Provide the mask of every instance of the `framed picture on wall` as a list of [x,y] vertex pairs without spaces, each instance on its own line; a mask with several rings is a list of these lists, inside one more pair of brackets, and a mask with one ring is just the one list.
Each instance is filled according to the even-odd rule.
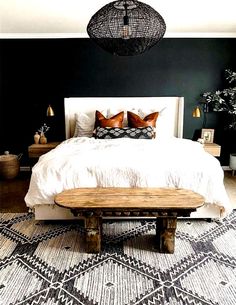
[[214,139],[214,129],[202,129],[201,136],[201,137],[204,141],[204,143],[213,143]]

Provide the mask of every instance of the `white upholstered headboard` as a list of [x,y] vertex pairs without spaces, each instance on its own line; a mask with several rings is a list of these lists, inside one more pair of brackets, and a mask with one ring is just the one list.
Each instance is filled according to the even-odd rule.
[[179,138],[183,138],[183,125],[184,103],[184,97],[73,97],[64,99],[65,117],[65,123],[66,139],[73,137],[75,126],[75,113],[81,112],[88,113],[95,112],[97,110],[102,111],[108,109],[115,111],[125,111],[135,109],[140,109],[149,113],[156,111],[160,112],[158,119],[157,128],[158,131],[158,123],[167,135],[174,136]]

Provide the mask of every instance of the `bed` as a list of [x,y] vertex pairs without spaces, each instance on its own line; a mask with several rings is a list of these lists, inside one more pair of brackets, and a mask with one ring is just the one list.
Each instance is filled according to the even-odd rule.
[[[222,218],[228,215],[232,210],[223,182],[224,174],[218,160],[204,150],[200,143],[183,138],[184,97],[133,97],[75,98],[65,98],[64,102],[65,112],[65,127],[66,139],[57,147],[39,158],[32,171],[29,189],[25,197],[26,205],[34,212],[36,220],[69,219],[75,218],[70,211],[56,206],[54,202],[54,196],[64,190],[80,187],[179,187],[193,190],[205,197],[205,205],[190,216],[197,218]],[[93,137],[96,109],[106,117],[111,117],[122,111],[124,112],[123,124],[127,126],[127,111],[137,114],[141,117],[154,112],[158,112],[158,116],[155,131],[156,139],[133,139],[127,138],[105,139]]]

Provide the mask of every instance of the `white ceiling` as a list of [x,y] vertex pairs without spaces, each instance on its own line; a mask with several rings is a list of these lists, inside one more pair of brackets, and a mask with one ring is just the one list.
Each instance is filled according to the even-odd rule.
[[[0,0],[0,37],[32,37],[48,37],[87,37],[86,31],[86,27],[92,15],[103,6],[112,1],[100,0]],[[165,20],[167,27],[166,37],[184,36],[215,37],[236,37],[236,0],[180,0],[176,1],[172,0],[142,0],[151,6],[159,12]]]

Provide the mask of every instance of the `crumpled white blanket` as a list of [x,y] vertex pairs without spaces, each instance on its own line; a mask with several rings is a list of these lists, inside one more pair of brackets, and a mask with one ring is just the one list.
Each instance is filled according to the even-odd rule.
[[54,204],[54,196],[66,189],[82,187],[175,187],[189,189],[194,191],[204,196],[207,204],[215,204],[223,208],[223,216],[228,215],[232,209],[223,182],[224,174],[219,162],[217,159],[205,151],[200,143],[185,139],[173,138],[155,140],[139,139],[118,139],[100,140],[92,138],[82,137],[68,139],[54,149],[40,157],[38,161],[33,168],[29,189],[25,197],[25,201],[28,207],[32,208],[36,205],[43,204]]

